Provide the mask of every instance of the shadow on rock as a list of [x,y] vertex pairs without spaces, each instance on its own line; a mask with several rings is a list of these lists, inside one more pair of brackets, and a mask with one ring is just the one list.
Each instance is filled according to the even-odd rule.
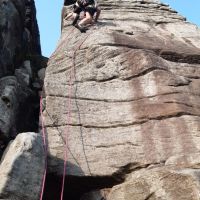
[[1,151],[6,146],[8,142],[16,137],[17,133],[21,132],[30,131],[36,131],[38,126],[37,124],[37,120],[33,120],[37,116],[38,119],[38,108],[34,108],[34,101],[38,101],[36,93],[26,86],[19,83],[19,82],[15,76],[8,76],[0,79],[0,131]]
[[[70,176],[66,175],[65,179],[64,194],[64,198],[62,199],[79,200],[104,200],[103,194],[100,190],[106,188],[110,188],[117,183],[114,177],[107,177],[87,176],[83,176],[84,174],[81,168],[73,164],[68,162],[67,164],[69,169],[71,165],[73,169],[73,170],[77,170],[77,173],[82,175],[80,176]],[[46,200],[53,200],[58,199],[60,198],[62,186],[63,176],[59,174],[53,173],[49,171],[47,174],[45,189],[45,191],[43,199]],[[53,159],[57,161],[58,162],[63,162],[63,160],[54,157]],[[68,168],[66,171],[67,174]]]

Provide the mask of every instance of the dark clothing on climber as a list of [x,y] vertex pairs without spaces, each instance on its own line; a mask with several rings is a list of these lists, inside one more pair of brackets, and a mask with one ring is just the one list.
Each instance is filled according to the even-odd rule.
[[78,0],[77,0],[73,7],[73,12],[79,15],[80,15],[81,12],[84,11],[84,1]]
[[[87,2],[89,3],[84,5],[88,5],[84,8],[85,13],[85,17],[75,26],[82,32],[85,32],[87,29],[86,25],[88,24],[92,24],[93,20],[95,21],[93,22],[97,22],[98,19],[101,11],[101,9],[99,8],[97,0],[90,0]],[[95,19],[94,17],[95,14]]]
[[[87,24],[92,23],[94,15],[95,15],[94,22],[97,22],[98,19],[101,11],[99,7],[98,6],[97,0],[77,0],[73,7],[73,12],[68,14],[65,18],[65,20],[70,19],[68,18],[73,17],[74,19],[72,25],[73,25],[77,28],[82,32],[86,32],[87,28],[87,27],[84,26]],[[84,18],[77,24],[78,21],[80,17],[80,14],[83,10],[85,13]],[[96,12],[96,16],[95,14]]]
[[82,11],[89,12],[91,16],[95,16],[94,15],[96,11],[95,6],[95,1],[93,0],[77,0],[76,3],[75,2],[73,9],[74,7],[73,13],[76,13],[77,14],[73,21],[72,25],[76,25],[76,24],[80,17],[80,14]]
[[72,12],[79,14],[80,14],[81,11],[85,11],[85,8],[94,4],[95,4],[94,0],[77,0],[77,1],[74,5],[74,11]]
[[88,0],[85,6],[85,11],[89,13],[91,16],[94,16],[95,12],[97,11],[96,6],[95,0]]
[[83,10],[84,12],[84,2],[86,1],[82,0],[77,0],[73,7],[73,13],[77,14],[76,15],[73,21],[72,25],[75,25],[79,19],[80,18],[80,14]]
[[73,12],[79,15],[83,10],[83,8],[78,6],[75,4],[74,3],[73,10],[74,8]]
[[87,12],[93,17],[97,10],[95,7],[91,6],[87,6],[85,9],[86,13]]
[[79,0],[77,1],[79,5],[80,4],[82,6],[87,7],[89,5],[95,4],[95,0]]

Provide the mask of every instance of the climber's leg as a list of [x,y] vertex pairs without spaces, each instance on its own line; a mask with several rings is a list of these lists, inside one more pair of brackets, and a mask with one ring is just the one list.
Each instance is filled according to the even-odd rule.
[[73,13],[74,12],[69,13],[64,19],[65,20],[67,20],[72,17]]
[[72,26],[73,25],[75,25],[79,19],[80,15],[80,13],[84,10],[82,8],[75,4],[74,4],[73,8],[73,12],[68,14],[65,18],[65,20],[68,20],[69,18],[73,18]]
[[89,12],[86,11],[86,15],[85,18],[84,18],[77,24],[82,27],[83,27],[87,24],[93,23],[92,22],[92,17]]

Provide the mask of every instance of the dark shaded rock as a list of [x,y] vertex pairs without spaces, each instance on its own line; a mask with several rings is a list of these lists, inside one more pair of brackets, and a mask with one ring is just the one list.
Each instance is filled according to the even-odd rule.
[[38,125],[39,103],[38,90],[42,88],[43,81],[38,82],[41,85],[34,88],[32,83],[38,81],[38,70],[46,66],[47,58],[43,58],[41,55],[40,39],[36,16],[36,10],[34,0],[5,0],[0,2],[0,55],[0,73],[1,89],[0,93],[1,97],[0,108],[1,106],[0,114],[2,119],[0,127],[2,139],[11,140],[18,132],[33,131],[37,131]]
[[30,78],[31,78],[26,69],[20,68],[22,69],[16,69],[15,71],[15,75],[20,82],[22,84],[27,86],[27,88],[30,84]]
[[49,59],[46,57],[39,55],[30,55],[29,57],[28,55],[28,60],[30,60],[32,65],[35,67],[31,70],[33,70],[33,73],[37,74],[38,71],[43,68],[46,68],[47,64]]
[[[34,116],[37,112],[38,108],[34,108],[37,104],[38,99],[36,93],[29,88],[26,81],[22,80],[22,76],[17,76],[17,78],[14,76],[6,76],[8,77],[1,78],[0,81],[0,97],[1,95],[0,104],[0,114],[1,112],[0,119],[0,127],[1,139],[5,141],[7,141],[13,138],[20,132],[24,130],[37,130],[38,118],[38,117]],[[24,75],[28,76],[25,72]],[[19,78],[18,80],[16,79]],[[34,121],[32,120],[35,119]]]
[[30,51],[29,55],[32,54],[37,54],[41,55],[40,37],[39,32],[36,16],[36,9],[34,0],[26,0],[25,3],[26,8],[25,15],[25,26],[30,32],[31,36],[30,47]]
[[[41,137],[34,133],[38,131],[39,117],[39,91],[42,87],[44,81],[39,79],[38,74],[39,69],[46,67],[47,59],[41,56],[41,51],[39,33],[36,17],[36,12],[34,0],[4,0],[0,2],[0,89],[0,158],[2,157],[0,165],[0,172],[1,176],[0,185],[0,199],[11,199],[20,200],[22,199],[35,200],[39,199],[45,160],[44,155],[44,151]],[[21,132],[30,132],[25,134],[16,135]],[[9,141],[15,139],[14,142],[8,145]],[[40,80],[36,88],[34,83]]]
[[[0,2],[0,11],[1,9],[0,18],[0,67],[1,65],[0,73],[0,77],[13,74],[16,68],[20,66],[23,61],[28,55],[35,54],[41,54],[39,32],[36,18],[36,14],[35,5],[33,0],[24,0],[20,1],[18,0],[14,1],[10,0],[5,0]],[[29,24],[25,23],[29,20]]]
[[[0,72],[0,77],[13,73],[16,65],[18,65],[22,60],[24,56],[23,44],[23,40],[22,36],[24,28],[24,25],[20,15],[18,11],[12,1],[8,0],[4,1],[0,1],[0,9],[1,10],[0,15],[0,64],[1,67]],[[20,6],[25,9],[25,5],[21,4]]]
[[1,79],[0,80],[0,96],[1,94],[0,103],[0,114],[1,112],[0,119],[0,131],[1,139],[8,139],[17,134],[13,131],[16,131],[16,119],[17,113],[19,106],[19,99],[18,95],[19,91],[19,86],[17,80],[14,76],[9,76],[11,77],[5,77]]

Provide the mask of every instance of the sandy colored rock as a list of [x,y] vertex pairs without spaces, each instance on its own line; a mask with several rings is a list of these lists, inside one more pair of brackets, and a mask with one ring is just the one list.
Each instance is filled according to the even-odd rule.
[[0,165],[0,174],[1,178],[0,183],[0,199],[20,200],[24,199],[33,200],[38,200],[39,198],[44,170],[45,161],[44,154],[43,146],[42,137],[35,133],[23,133],[18,135],[14,141],[8,146],[2,158]]
[[[64,20],[62,34],[57,48],[49,60],[45,78],[46,108],[44,112],[49,144],[49,168],[50,172],[62,173],[63,148],[66,133],[68,140],[68,163],[67,168],[68,174],[78,176],[112,176],[133,163],[146,164],[155,164],[162,163],[174,156],[189,154],[198,154],[200,150],[200,109],[199,105],[200,67],[200,31],[197,26],[188,22],[176,12],[167,6],[156,1],[111,1],[101,0],[102,12],[100,22],[90,27],[86,34],[82,34],[71,26],[71,22]],[[70,7],[66,6],[63,10],[63,17]]]
[[193,177],[189,174],[185,174],[175,170],[169,169],[162,167],[154,169],[145,169],[135,173],[129,178],[129,180],[122,184],[114,187],[113,188],[108,196],[107,200],[144,200],[148,199],[153,200],[190,200],[197,200],[200,198],[199,187],[199,182],[197,178]]

